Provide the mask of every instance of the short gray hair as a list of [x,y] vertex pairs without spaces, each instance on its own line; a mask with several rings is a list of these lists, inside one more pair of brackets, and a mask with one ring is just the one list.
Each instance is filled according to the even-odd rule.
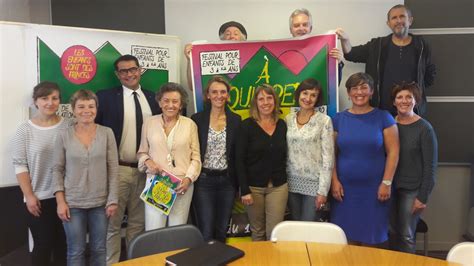
[[90,90],[84,89],[80,89],[73,94],[70,99],[70,103],[73,109],[75,108],[77,101],[82,100],[94,100],[96,105],[96,108],[98,108],[99,102],[98,103],[98,98],[95,93]]
[[309,20],[310,27],[311,29],[313,25],[312,22],[312,16],[310,12],[305,8],[301,8],[294,10],[291,14],[289,18],[289,25],[290,31],[292,26],[292,21],[294,17],[298,15],[303,14],[307,16],[308,16]]

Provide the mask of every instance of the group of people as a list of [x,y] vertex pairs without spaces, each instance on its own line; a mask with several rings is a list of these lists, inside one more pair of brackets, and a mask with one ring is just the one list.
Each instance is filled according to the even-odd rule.
[[[409,9],[402,5],[396,5],[387,13],[387,25],[393,30],[390,36],[375,39],[364,45],[352,47],[347,34],[341,29],[337,30],[346,60],[366,63],[366,73],[351,74],[345,84],[352,106],[331,118],[315,109],[324,102],[321,84],[312,78],[301,81],[294,95],[299,109],[281,120],[278,95],[270,84],[262,84],[256,88],[250,104],[249,118],[243,120],[227,108],[231,86],[223,76],[213,76],[205,88],[206,108],[188,118],[183,113],[188,97],[185,89],[177,83],[165,83],[156,94],[140,87],[141,71],[138,60],[132,55],[121,56],[114,63],[115,73],[122,86],[93,93],[82,89],[74,93],[70,101],[75,119],[63,118],[57,115],[60,101],[60,88],[53,82],[41,82],[33,89],[33,100],[38,112],[20,126],[14,140],[13,164],[25,201],[27,221],[34,240],[33,261],[34,265],[49,265],[51,260],[60,265],[79,265],[85,265],[86,235],[89,229],[90,265],[112,264],[119,261],[121,249],[121,226],[124,215],[127,210],[126,245],[142,231],[187,223],[192,202],[196,224],[206,240],[224,241],[235,196],[239,196],[247,211],[253,240],[267,240],[276,224],[283,220],[288,205],[293,220],[317,221],[320,209],[327,204],[331,205],[330,221],[340,226],[352,244],[378,245],[389,240],[390,248],[414,253],[416,224],[434,185],[437,160],[437,145],[435,133],[429,122],[421,117],[425,104],[425,88],[433,83],[435,67],[431,62],[429,46],[421,37],[407,34],[413,18]],[[142,202],[139,196],[151,178],[164,170],[180,178],[181,182],[176,189],[177,199],[168,217]],[[293,36],[308,34],[312,28],[311,14],[305,9],[297,9],[290,17],[290,30]],[[246,40],[247,32],[239,22],[227,22],[218,30],[223,40]],[[336,48],[329,54],[342,62],[342,52]],[[192,46],[186,45],[186,55]]]

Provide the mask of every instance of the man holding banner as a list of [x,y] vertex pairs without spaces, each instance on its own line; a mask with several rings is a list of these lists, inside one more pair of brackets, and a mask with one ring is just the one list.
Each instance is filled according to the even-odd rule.
[[[289,24],[290,32],[293,37],[299,37],[304,36],[312,32],[312,16],[310,12],[305,8],[301,8],[293,11],[290,16],[289,20]],[[337,48],[330,49],[329,55],[339,61],[338,62],[339,82],[341,81],[342,71],[344,64],[342,60],[344,59],[343,54],[341,50]]]
[[349,37],[342,29],[338,29],[336,32],[340,39],[346,59],[353,62],[366,63],[365,72],[371,75],[374,80],[375,89],[371,101],[371,105],[389,111],[394,115],[398,114],[391,99],[391,90],[394,85],[402,81],[409,82],[413,81],[417,82],[422,91],[422,101],[417,104],[416,113],[422,115],[426,109],[426,99],[425,88],[433,84],[436,71],[436,67],[431,61],[431,52],[430,47],[423,37],[407,33],[413,21],[413,17],[411,12],[405,5],[396,5],[388,11],[386,24],[393,31],[389,36],[374,38],[365,44],[352,47]]

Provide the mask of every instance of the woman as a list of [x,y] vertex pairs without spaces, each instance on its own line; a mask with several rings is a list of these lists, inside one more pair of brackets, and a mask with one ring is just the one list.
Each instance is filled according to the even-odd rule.
[[37,112],[31,119],[20,125],[13,139],[13,162],[18,182],[23,193],[26,210],[25,214],[28,227],[33,235],[34,246],[31,256],[32,265],[64,265],[66,260],[65,236],[61,221],[56,214],[56,202],[53,195],[52,178],[52,173],[54,144],[58,133],[66,128],[71,124],[72,120],[60,117],[56,114],[60,103],[60,88],[56,83],[44,81],[33,87],[33,99]]
[[388,230],[389,201],[392,181],[398,161],[399,144],[397,127],[393,118],[388,112],[370,106],[369,101],[374,91],[373,79],[367,73],[357,73],[350,76],[346,83],[347,92],[352,103],[352,107],[342,112],[336,114],[333,120],[337,159],[335,168],[333,172],[331,188],[333,198],[335,199],[331,205],[331,222],[340,226],[344,230],[349,241],[354,244],[377,245],[387,240]]
[[193,184],[197,179],[201,169],[201,163],[199,151],[199,142],[196,124],[191,119],[180,115],[180,111],[187,103],[187,95],[184,89],[181,85],[174,83],[168,83],[163,85],[157,93],[156,99],[162,110],[162,114],[153,116],[144,122],[142,131],[142,135],[140,147],[137,154],[139,170],[147,172],[147,186],[149,185],[152,178],[155,174],[160,174],[163,170],[181,178],[181,183],[176,189],[178,195],[169,215],[167,216],[161,213],[152,206],[145,204],[145,227],[146,231],[155,229],[165,227],[168,219],[168,226],[178,225],[187,223],[189,210],[194,188]]
[[436,135],[430,123],[418,115],[414,113],[414,108],[421,99],[421,95],[419,87],[414,83],[408,84],[404,83],[393,88],[392,95],[392,100],[398,114],[395,118],[398,125],[400,141],[400,158],[394,180],[394,194],[390,216],[390,248],[396,250],[411,253],[415,253],[416,235],[416,228],[420,214],[425,209],[428,198],[434,186],[437,163],[437,154],[438,152]]
[[330,186],[334,157],[333,129],[332,122],[330,117],[314,109],[317,104],[321,102],[322,94],[321,84],[313,78],[309,78],[300,83],[295,93],[295,99],[300,107],[300,111],[291,113],[286,117],[286,121],[288,128],[287,134],[288,148],[288,157],[287,166],[289,198],[289,206],[293,220],[304,221],[316,221],[320,218],[317,211],[321,209],[325,204]]
[[195,212],[197,219],[197,225],[203,235],[205,242],[214,239],[225,242],[228,223],[231,215],[234,198],[236,190],[236,180],[234,164],[235,160],[234,154],[236,134],[241,120],[240,116],[230,111],[226,106],[229,99],[230,85],[222,76],[213,76],[206,85],[206,96],[210,107],[201,112],[195,114],[191,117],[198,127],[199,140],[202,162],[202,169],[198,180],[195,184],[193,203]]
[[283,220],[288,198],[288,189],[286,171],[287,148],[286,137],[287,127],[284,121],[278,118],[280,112],[279,107],[279,99],[271,85],[263,84],[256,88],[255,93],[250,105],[250,117],[243,121],[237,138],[236,155],[236,164],[240,187],[241,199],[247,210],[253,241],[268,240],[275,225]]
[[67,265],[85,265],[86,236],[89,231],[90,260],[88,265],[106,265],[106,238],[108,219],[116,213],[118,200],[118,155],[114,135],[110,128],[99,125],[94,122],[96,116],[98,103],[96,95],[92,91],[80,89],[71,96],[71,104],[77,123],[73,126],[58,135],[55,148],[53,173],[54,181],[54,191],[58,205],[57,210],[58,216],[63,222],[67,240]]

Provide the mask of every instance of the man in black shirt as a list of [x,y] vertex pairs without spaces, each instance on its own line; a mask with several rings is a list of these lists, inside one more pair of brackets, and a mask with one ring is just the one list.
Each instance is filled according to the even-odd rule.
[[426,109],[426,94],[425,89],[433,84],[434,78],[436,71],[435,65],[431,61],[431,52],[428,43],[420,36],[407,33],[413,22],[413,17],[410,10],[405,5],[396,5],[389,10],[387,16],[387,26],[393,31],[389,36],[374,38],[367,43],[363,45],[352,47],[349,37],[342,29],[337,29],[336,32],[339,36],[346,60],[354,62],[366,63],[365,72],[369,74],[374,78],[375,88],[371,103],[372,106],[389,111],[395,116],[396,111],[390,99],[390,94],[392,86],[403,81],[408,82],[417,82],[422,91],[422,100],[418,105],[415,111],[420,115],[423,115]]

